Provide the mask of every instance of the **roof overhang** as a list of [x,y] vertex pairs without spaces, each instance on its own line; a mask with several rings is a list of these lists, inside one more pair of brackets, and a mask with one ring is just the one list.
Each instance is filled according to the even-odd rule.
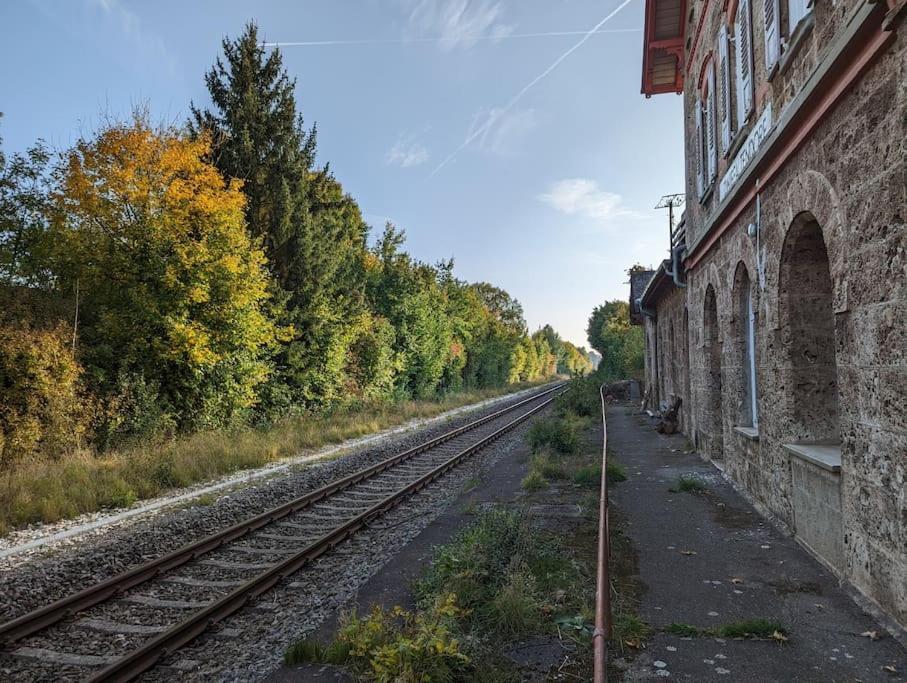
[[675,288],[672,278],[668,275],[667,266],[671,263],[668,261],[663,261],[659,266],[648,283],[640,298],[640,302],[642,306],[648,309],[657,309],[657,305],[664,295]]
[[643,64],[641,92],[648,97],[655,94],[675,92],[679,94],[683,92],[684,80],[684,39],[686,0],[646,0],[645,15]]

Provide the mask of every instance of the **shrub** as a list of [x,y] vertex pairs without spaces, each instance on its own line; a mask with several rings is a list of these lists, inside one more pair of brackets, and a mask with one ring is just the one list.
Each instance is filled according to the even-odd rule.
[[576,378],[571,381],[566,392],[557,398],[557,408],[562,414],[570,412],[581,417],[601,417],[601,400],[599,390],[600,384],[594,376],[585,378]]
[[55,458],[80,446],[87,433],[92,410],[90,401],[80,386],[82,370],[71,351],[72,330],[66,325],[60,324],[50,329],[33,329],[21,324],[0,326],[0,386],[3,390],[0,406],[0,470],[26,458]]
[[532,469],[523,479],[521,483],[522,488],[530,492],[544,489],[549,483],[539,471]]
[[322,661],[342,659],[360,673],[378,681],[399,681],[403,683],[431,680],[436,681],[452,680],[455,672],[467,665],[470,659],[460,650],[459,641],[455,636],[456,618],[461,612],[453,595],[447,595],[437,601],[431,610],[413,613],[396,606],[388,611],[376,605],[367,617],[359,618],[354,614],[346,617],[337,636],[335,644],[324,650],[300,646],[295,655],[300,656],[320,655]]
[[529,442],[533,451],[537,453],[542,447],[547,447],[558,453],[565,454],[572,454],[578,450],[580,442],[577,426],[572,421],[561,418],[547,418],[538,420],[532,425],[529,434]]
[[530,471],[537,471],[543,478],[550,479],[563,479],[567,478],[567,474],[564,468],[560,463],[553,461],[550,455],[545,451],[534,454],[530,462]]
[[599,488],[601,479],[601,467],[598,465],[589,465],[579,468],[574,474],[574,482],[579,485],[590,488]]

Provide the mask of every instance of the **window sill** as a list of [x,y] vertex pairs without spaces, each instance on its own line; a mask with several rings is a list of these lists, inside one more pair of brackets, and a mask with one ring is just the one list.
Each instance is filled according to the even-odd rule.
[[755,442],[759,442],[759,434],[758,429],[752,427],[738,426],[734,426],[734,431],[742,436],[747,439]]
[[833,473],[840,473],[841,465],[841,443],[824,442],[815,442],[813,443],[796,443],[782,444],[783,448],[791,454],[816,466]]
[[783,47],[783,53],[779,63],[777,73],[784,74],[790,67],[812,30],[815,23],[815,17],[814,12],[810,11],[798,24],[789,40]]

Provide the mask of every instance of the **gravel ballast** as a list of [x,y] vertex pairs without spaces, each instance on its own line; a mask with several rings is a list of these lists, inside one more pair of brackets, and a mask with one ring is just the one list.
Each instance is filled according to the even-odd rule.
[[[316,628],[328,612],[342,602],[439,513],[479,468],[509,452],[509,444],[527,428],[523,424],[471,460],[381,518],[371,527],[304,569],[244,611],[227,620],[215,632],[178,653],[152,676],[172,677],[176,666],[182,678],[198,676],[207,679],[255,678],[272,670],[284,648],[301,634]],[[526,396],[512,396],[469,414],[462,414],[426,428],[388,438],[377,444],[326,462],[319,463],[224,494],[215,503],[164,511],[153,516],[96,534],[80,543],[37,553],[27,559],[9,558],[0,573],[0,589],[6,598],[0,608],[0,619],[5,621],[270,508],[412,446],[520,400]],[[136,633],[120,633],[114,642],[86,639],[69,651],[88,656],[115,656],[149,637],[138,627],[172,621],[185,586],[175,583],[157,585],[152,604],[129,604],[128,621],[136,626]],[[123,622],[123,615],[95,609],[89,623],[80,623],[80,632],[103,631],[105,623]],[[40,635],[29,638],[27,645],[35,650],[37,659],[28,661],[29,678],[41,677],[42,641]],[[16,659],[4,658],[0,667],[2,676],[17,679]],[[67,676],[68,664],[48,662],[47,677]],[[205,572],[195,570],[196,579],[205,581]],[[228,576],[223,568],[217,568],[217,578]],[[80,669],[75,662],[71,671],[74,677]],[[193,596],[203,595],[195,585]],[[223,669],[225,662],[231,662],[229,670]]]

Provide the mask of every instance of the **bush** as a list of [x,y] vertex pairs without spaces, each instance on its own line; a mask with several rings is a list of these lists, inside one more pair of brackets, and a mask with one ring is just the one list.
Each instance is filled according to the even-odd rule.
[[601,410],[600,383],[595,376],[584,378],[576,378],[571,381],[566,392],[559,396],[556,403],[560,414],[572,413],[581,417],[600,417]]
[[345,654],[347,663],[359,672],[377,681],[412,683],[423,681],[446,681],[454,679],[454,672],[468,664],[469,660],[460,650],[459,643],[454,634],[455,620],[461,611],[457,606],[455,596],[448,595],[438,601],[431,611],[413,613],[397,607],[387,611],[376,605],[368,616],[361,619],[353,615],[347,617],[337,636],[337,645],[327,651],[335,656]]
[[544,489],[549,483],[539,471],[533,469],[524,477],[521,483],[522,488],[530,492]]
[[529,442],[534,453],[545,447],[549,447],[555,452],[563,454],[572,454],[578,450],[580,442],[577,426],[573,421],[561,418],[548,418],[537,420],[532,426],[529,433]]
[[0,385],[3,391],[0,403],[0,470],[26,458],[56,458],[80,446],[87,433],[93,407],[81,388],[82,369],[71,352],[72,331],[66,324],[60,324],[50,329],[31,329],[21,324],[0,326]]

